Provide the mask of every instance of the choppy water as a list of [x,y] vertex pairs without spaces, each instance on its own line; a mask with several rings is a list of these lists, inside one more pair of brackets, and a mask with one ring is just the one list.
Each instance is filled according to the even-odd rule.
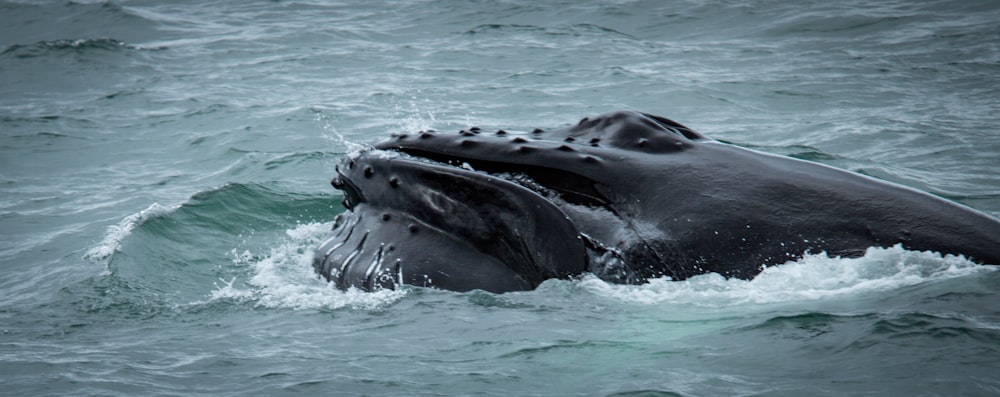
[[309,257],[342,207],[328,183],[337,160],[355,147],[399,130],[558,127],[610,110],[633,109],[669,116],[711,137],[756,149],[818,161],[916,187],[1000,216],[1000,4],[995,1],[590,1],[397,1],[393,2],[233,1],[2,2],[0,11],[0,395],[275,395],[290,394],[487,395],[996,395],[1000,389],[1000,272],[956,258],[894,249],[873,250],[858,260],[814,257],[771,269],[751,282],[705,275],[681,283],[659,280],[643,286],[610,286],[594,278],[547,282],[537,291],[499,295],[415,289],[371,294],[338,291],[313,276]]

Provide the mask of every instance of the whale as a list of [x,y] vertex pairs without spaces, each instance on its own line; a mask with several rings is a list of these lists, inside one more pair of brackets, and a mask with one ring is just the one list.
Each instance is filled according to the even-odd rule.
[[581,120],[570,127],[548,130],[487,132],[475,127],[448,133],[431,130],[390,135],[387,139],[343,157],[330,184],[342,192],[345,211],[336,216],[330,236],[315,251],[312,264],[318,274],[341,289],[379,290],[415,286],[457,291],[482,290],[497,293],[531,290],[550,278],[567,279],[591,274],[610,283],[639,284],[661,276],[680,281],[699,274],[716,273],[728,278],[751,279],[767,267],[784,264],[812,253],[851,258],[862,255],[870,247],[901,246],[906,249],[960,255],[980,264],[1000,265],[1000,220],[957,203],[912,188],[814,162],[757,151],[714,140],[668,118],[634,111],[619,111]]

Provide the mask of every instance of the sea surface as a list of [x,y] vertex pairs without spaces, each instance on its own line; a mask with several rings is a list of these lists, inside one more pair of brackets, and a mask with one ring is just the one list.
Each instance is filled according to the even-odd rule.
[[818,255],[768,269],[754,280],[729,280],[710,274],[679,282],[659,279],[637,286],[609,285],[591,276],[545,282],[537,291],[497,294],[412,288],[374,293],[337,290],[313,274],[311,251],[327,236],[343,196],[328,185],[336,164],[344,155],[391,134],[430,128],[446,131],[472,126],[519,131],[568,126],[587,116],[626,108],[667,116],[715,139],[754,149],[811,160],[914,187],[998,216],[1000,204],[1000,2],[994,0],[650,1],[425,0],[387,1],[0,1],[0,396],[112,395],[683,396],[1000,395],[1000,271],[956,257],[886,247],[849,260]]

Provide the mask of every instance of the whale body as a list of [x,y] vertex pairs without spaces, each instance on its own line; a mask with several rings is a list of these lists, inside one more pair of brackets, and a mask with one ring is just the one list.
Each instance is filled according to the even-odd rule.
[[346,211],[336,218],[332,236],[315,251],[314,269],[342,289],[353,287],[369,291],[406,284],[460,291],[479,289],[498,293],[532,289],[548,278],[567,278],[589,273],[609,282],[634,284],[665,275],[677,281],[706,272],[748,280],[767,267],[821,252],[834,256],[860,256],[867,248],[893,246],[958,255],[983,264],[1000,265],[1000,221],[978,211],[914,189],[821,164],[760,152],[712,140],[670,119],[645,113],[622,111],[584,119],[573,127],[527,133],[485,132],[475,128],[454,133],[423,132],[394,135],[368,149],[344,157],[331,184],[343,192]]

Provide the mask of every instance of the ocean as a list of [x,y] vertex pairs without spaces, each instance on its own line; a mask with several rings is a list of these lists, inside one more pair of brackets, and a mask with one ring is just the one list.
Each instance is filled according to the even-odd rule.
[[752,149],[809,160],[907,185],[1000,217],[1000,2],[992,0],[848,1],[491,1],[413,0],[387,1],[0,1],[0,396],[202,395],[599,396],[1000,395],[1000,271],[957,257],[892,248],[870,249],[860,258],[831,258],[819,254],[771,268],[749,282],[705,274],[681,282],[657,279],[642,285],[610,285],[592,276],[544,282],[536,291],[498,294],[413,288],[373,293],[338,290],[314,274],[311,251],[328,235],[343,196],[328,184],[342,156],[395,133],[422,130],[559,128],[607,111],[634,110],[667,116],[712,138]]

